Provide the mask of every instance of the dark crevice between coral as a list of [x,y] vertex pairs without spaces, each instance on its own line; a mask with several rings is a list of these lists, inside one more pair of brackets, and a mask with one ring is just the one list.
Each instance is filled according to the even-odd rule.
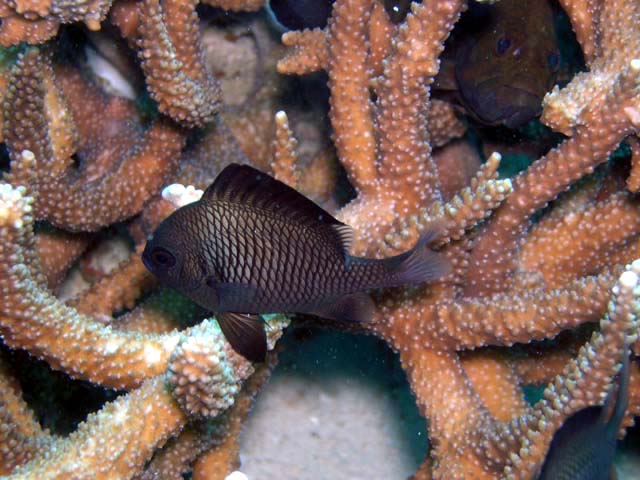
[[106,389],[86,381],[72,379],[64,373],[51,369],[45,361],[36,359],[22,350],[12,350],[2,343],[0,347],[0,354],[18,379],[23,392],[24,399],[33,411],[41,426],[48,429],[54,434],[66,435],[77,429],[79,423],[85,420],[88,414],[99,410],[106,402],[110,402],[120,395],[117,391]]

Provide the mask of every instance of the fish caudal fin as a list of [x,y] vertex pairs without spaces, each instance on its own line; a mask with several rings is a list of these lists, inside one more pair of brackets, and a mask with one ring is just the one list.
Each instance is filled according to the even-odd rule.
[[414,248],[402,254],[383,260],[389,273],[388,282],[385,286],[389,287],[400,286],[410,284],[417,284],[436,281],[451,272],[451,264],[443,255],[430,249],[428,245],[438,236],[440,229],[437,224],[427,230],[420,238]]
[[[628,406],[629,400],[630,366],[629,348],[626,344],[623,350],[623,357],[622,366],[618,374],[618,386],[614,394],[613,389],[608,394],[603,411],[611,411],[610,416],[607,422],[607,429],[611,435],[616,438]],[[613,406],[611,409],[610,405],[613,401]]]
[[255,315],[247,315],[227,312],[216,314],[216,318],[225,337],[235,351],[251,362],[264,362],[266,357],[267,349],[266,335],[264,323],[260,317]]

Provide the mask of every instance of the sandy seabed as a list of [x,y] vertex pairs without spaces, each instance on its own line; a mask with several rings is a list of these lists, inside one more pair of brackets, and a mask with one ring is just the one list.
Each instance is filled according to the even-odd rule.
[[404,479],[414,473],[426,452],[427,444],[424,420],[420,417],[396,356],[383,343],[375,338],[320,331],[316,331],[306,340],[298,340],[296,332],[288,334],[279,365],[269,383],[261,393],[241,438],[241,470],[251,480],[279,478],[284,479],[314,480],[337,478],[345,480],[368,479]]

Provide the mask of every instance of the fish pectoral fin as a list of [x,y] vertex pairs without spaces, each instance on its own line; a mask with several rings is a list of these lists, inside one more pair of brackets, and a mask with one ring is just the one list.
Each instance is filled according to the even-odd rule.
[[251,315],[227,312],[216,314],[216,318],[225,337],[235,351],[250,361],[255,362],[264,362],[266,357],[267,349],[266,333],[262,319],[256,315]]
[[326,318],[342,321],[368,323],[372,321],[375,308],[373,301],[369,295],[363,292],[355,292],[357,293],[348,294],[329,301],[318,308],[314,309],[313,314]]

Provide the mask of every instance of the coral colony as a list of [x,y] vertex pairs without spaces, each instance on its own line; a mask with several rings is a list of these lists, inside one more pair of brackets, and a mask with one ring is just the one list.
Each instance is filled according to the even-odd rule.
[[[429,451],[415,479],[531,479],[539,470],[555,432],[576,412],[605,401],[629,346],[638,354],[640,207],[634,195],[640,185],[640,4],[635,0],[560,0],[584,56],[586,70],[544,96],[541,121],[565,138],[513,178],[499,178],[500,154],[493,153],[482,164],[464,148],[445,155],[468,126],[450,104],[429,97],[445,42],[467,4],[461,0],[426,0],[412,4],[406,15],[391,22],[383,0],[336,0],[325,28],[285,32],[277,69],[282,79],[324,70],[328,76],[330,130],[337,162],[323,150],[310,162],[301,162],[289,118],[275,100],[264,101],[268,87],[255,91],[252,108],[225,110],[218,76],[204,61],[205,39],[198,16],[213,12],[192,0],[0,1],[0,83],[2,140],[9,161],[0,186],[0,331],[7,351],[22,350],[68,376],[124,393],[108,401],[68,435],[43,429],[27,402],[10,365],[0,367],[0,471],[12,478],[176,478],[191,470],[194,479],[222,479],[239,467],[238,436],[253,402],[277,360],[276,343],[290,319],[282,314],[267,315],[267,362],[254,365],[233,351],[215,320],[170,290],[160,288],[139,257],[150,233],[189,196],[206,187],[229,162],[252,164],[321,203],[334,193],[336,176],[345,174],[356,195],[344,205],[323,202],[337,219],[355,229],[350,255],[384,259],[410,249],[434,221],[441,227],[432,246],[453,265],[449,274],[435,283],[375,291],[371,320],[357,327],[386,341],[398,353],[420,411],[428,421]],[[68,54],[71,35],[80,31],[89,38],[120,37],[121,47],[137,56],[130,80],[158,110],[141,114],[140,104],[116,94],[79,59]],[[113,224],[126,229],[135,244],[128,259],[71,300],[58,294],[69,270],[100,231]],[[620,434],[640,412],[640,363],[631,359],[628,403]],[[204,0],[219,13],[260,11],[266,0]],[[627,169],[609,168],[609,157],[624,141]],[[522,392],[525,385],[546,386],[541,398],[531,405]],[[162,197],[163,187],[176,183],[193,187],[171,189]],[[353,328],[336,320],[331,328]]]

